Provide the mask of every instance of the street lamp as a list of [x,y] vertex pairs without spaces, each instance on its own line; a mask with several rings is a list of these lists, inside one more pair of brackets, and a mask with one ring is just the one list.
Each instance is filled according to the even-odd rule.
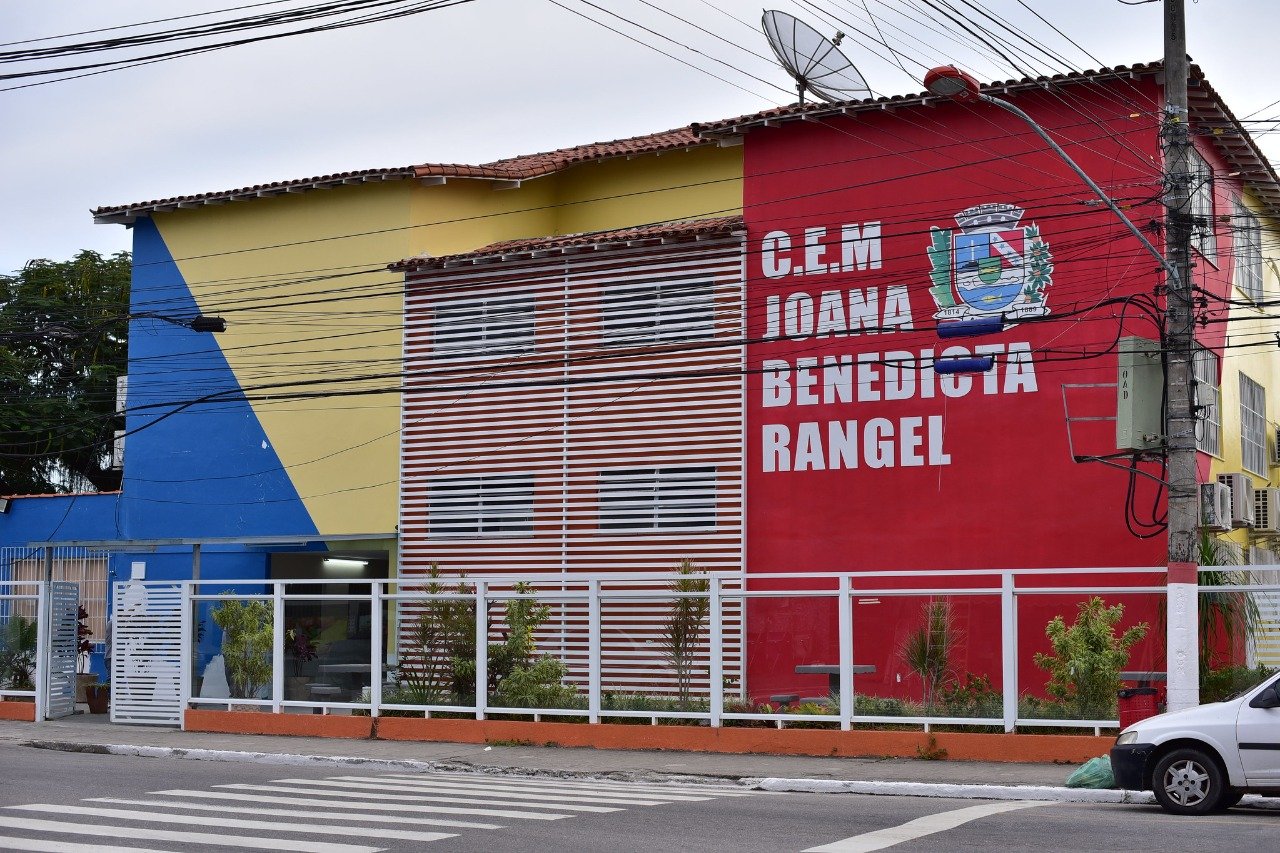
[[[1195,420],[1188,392],[1192,380],[1190,366],[1192,345],[1187,280],[1179,271],[1189,251],[1186,229],[1172,233],[1185,216],[1186,202],[1171,191],[1165,192],[1170,224],[1168,243],[1171,254],[1184,260],[1176,264],[1159,251],[1090,176],[1028,114],[1010,102],[982,92],[976,79],[949,64],[928,70],[923,81],[929,93],[963,103],[985,102],[1019,117],[1066,163],[1157,261],[1166,275],[1167,291],[1165,342],[1169,355],[1165,377],[1166,418],[1166,455],[1168,466],[1168,505],[1169,571],[1167,579],[1167,656],[1169,711],[1198,704],[1198,580],[1189,543],[1195,542],[1198,493],[1195,444],[1187,435],[1185,425]],[[1168,19],[1166,23],[1166,57],[1184,58],[1186,45],[1168,47]],[[1173,149],[1170,185],[1176,189],[1180,172],[1177,149]],[[1185,137],[1185,123],[1174,113],[1173,129]],[[1167,73],[1171,79],[1186,73],[1171,68],[1166,58]],[[1179,100],[1166,89],[1171,106]]]
[[979,83],[970,75],[953,66],[939,66],[928,71],[924,78],[924,86],[932,94],[965,103],[980,101],[994,105],[1020,118],[1061,158],[1120,220],[1142,245],[1159,263],[1164,271],[1175,280],[1179,278],[1178,273],[1165,257],[1102,189],[1048,134],[1039,124],[1020,108],[1007,101],[981,92]]

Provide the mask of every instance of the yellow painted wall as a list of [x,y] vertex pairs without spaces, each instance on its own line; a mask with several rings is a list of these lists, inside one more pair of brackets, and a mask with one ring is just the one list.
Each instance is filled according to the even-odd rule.
[[[1275,427],[1280,423],[1280,361],[1274,340],[1275,322],[1266,311],[1244,305],[1232,307],[1227,327],[1229,336],[1222,364],[1222,457],[1212,465],[1212,475],[1243,471],[1253,479],[1255,488],[1280,486],[1280,469],[1268,467],[1269,480],[1253,472],[1246,472],[1242,463],[1239,375],[1243,373],[1266,389],[1268,458],[1272,456]],[[1263,230],[1263,299],[1270,300],[1280,299],[1280,278],[1274,264],[1267,264],[1266,258],[1274,254],[1267,248],[1280,242],[1280,222],[1261,217],[1258,206],[1246,197],[1245,202],[1259,217]],[[1241,528],[1228,537],[1246,549],[1251,544],[1248,531]],[[1243,302],[1249,298],[1238,288],[1233,286],[1231,299]],[[1234,263],[1233,256],[1223,256],[1222,263]],[[1257,346],[1238,346],[1251,343],[1261,344]]]
[[[325,388],[352,390],[398,387],[401,344],[401,281],[384,268],[409,250],[409,183],[388,181],[156,214],[157,225],[202,312],[224,315],[229,327],[216,338],[242,388],[312,380],[370,377]],[[256,413],[320,533],[391,532],[396,526],[398,491],[399,394],[253,402]],[[281,393],[309,389],[283,386]]]
[[661,221],[677,216],[690,218],[728,216],[741,213],[742,200],[743,146],[721,148],[711,146],[648,156],[636,160],[614,159],[581,165],[557,177],[557,233],[568,234],[626,227]]
[[[360,184],[155,214],[155,222],[202,312],[226,317],[229,329],[215,337],[243,389],[270,384],[344,379],[341,390],[393,389],[398,385],[402,338],[402,276],[385,271],[385,264],[424,252],[437,255],[465,252],[502,240],[610,229],[672,219],[727,215],[741,212],[742,147],[710,147],[585,164],[502,191],[489,181],[454,179],[438,187],[407,180]],[[397,392],[376,395],[254,401],[254,410],[321,534],[391,532],[398,520],[400,398]]]

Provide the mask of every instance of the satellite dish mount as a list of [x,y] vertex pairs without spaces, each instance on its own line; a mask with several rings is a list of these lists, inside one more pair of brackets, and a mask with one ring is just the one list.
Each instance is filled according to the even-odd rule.
[[780,11],[768,10],[763,13],[762,28],[779,62],[795,80],[800,103],[804,104],[806,91],[818,99],[828,102],[869,99],[871,93],[862,75],[838,47],[845,35],[841,32],[829,39],[795,17]]

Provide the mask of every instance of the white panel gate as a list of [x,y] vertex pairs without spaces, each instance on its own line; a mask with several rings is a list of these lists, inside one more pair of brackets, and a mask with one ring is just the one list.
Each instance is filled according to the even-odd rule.
[[72,715],[75,711],[76,676],[78,649],[77,618],[79,603],[79,584],[55,581],[48,584],[47,605],[43,630],[47,632],[47,665],[44,686],[45,692],[44,713],[45,719],[55,719]]
[[181,719],[182,623],[182,584],[174,582],[151,582],[132,580],[115,584],[113,599],[110,718],[112,722],[161,725],[179,725]]

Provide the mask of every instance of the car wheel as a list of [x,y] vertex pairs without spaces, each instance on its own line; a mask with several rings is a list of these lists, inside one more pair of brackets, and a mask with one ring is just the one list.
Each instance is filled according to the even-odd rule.
[[1185,748],[1176,750],[1162,757],[1155,766],[1152,779],[1153,793],[1158,803],[1168,812],[1181,815],[1201,815],[1216,811],[1229,793],[1223,773],[1215,759],[1199,749]]

